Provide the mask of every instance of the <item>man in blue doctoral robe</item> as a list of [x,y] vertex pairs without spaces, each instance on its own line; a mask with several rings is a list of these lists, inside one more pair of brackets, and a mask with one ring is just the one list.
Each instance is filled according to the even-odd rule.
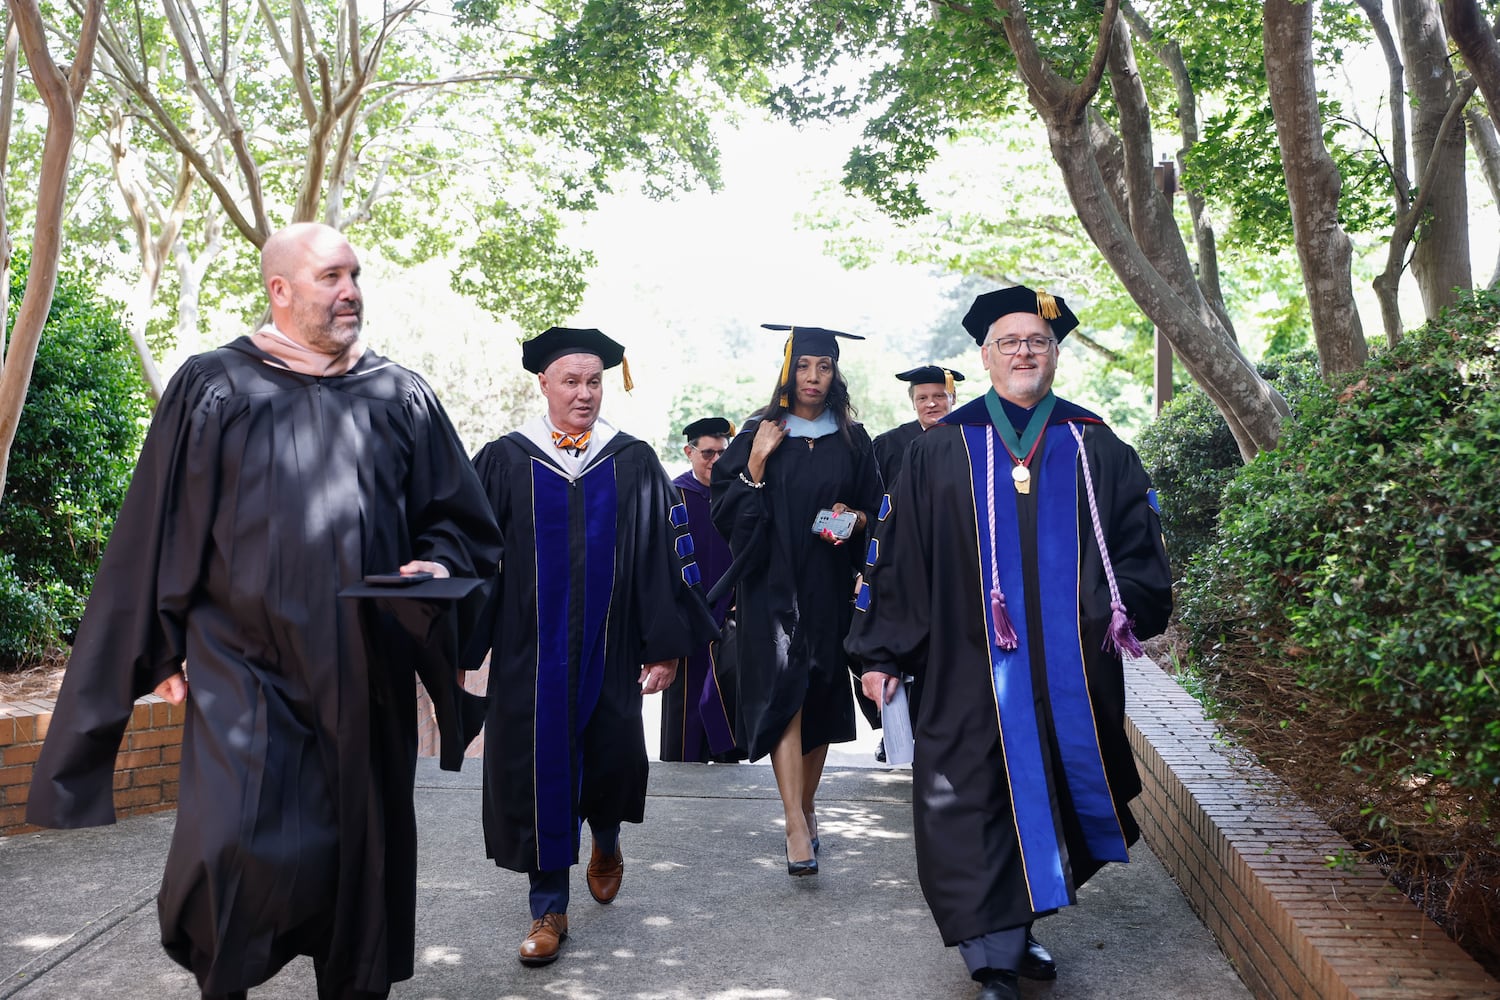
[[1052,395],[1059,340],[1078,324],[1062,299],[1019,286],[979,295],[963,323],[979,345],[993,390],[954,412],[907,447],[904,468],[876,521],[847,650],[861,663],[866,694],[888,700],[902,672],[915,675],[924,691],[914,726],[914,820],[920,884],[945,943],[958,947],[985,1000],[1018,1000],[1017,977],[1054,978],[1056,964],[1030,933],[1033,920],[1075,902],[1077,888],[1107,861],[1124,861],[1139,832],[1127,805],[1141,788],[1123,726],[1125,692],[1119,650],[1140,651],[1135,637],[1160,633],[1171,611],[1170,574],[1149,481],[1137,457],[1096,415]]
[[483,447],[474,462],[507,544],[491,606],[489,708],[485,729],[483,817],[487,854],[501,867],[529,873],[532,924],[518,952],[523,965],[544,965],[556,959],[568,933],[569,872],[578,859],[580,824],[587,819],[594,837],[586,884],[597,902],[610,903],[624,878],[619,825],[643,821],[648,771],[641,696],[666,690],[679,662],[715,633],[700,591],[685,511],[652,447],[601,420],[602,372],[623,362],[624,348],[597,330],[554,327],[522,344],[522,366],[537,374],[548,412]]
[[[733,728],[732,692],[720,686],[712,643],[705,643],[686,659],[663,696],[660,755],[662,761],[725,762],[743,759],[743,752],[736,749]],[[685,452],[691,467],[672,481],[685,509],[703,589],[710,591],[733,562],[731,550],[712,522],[710,514],[710,472],[734,434],[734,424],[722,417],[703,417],[685,426]],[[733,602],[732,590],[718,597],[711,609],[716,625],[721,627]]]

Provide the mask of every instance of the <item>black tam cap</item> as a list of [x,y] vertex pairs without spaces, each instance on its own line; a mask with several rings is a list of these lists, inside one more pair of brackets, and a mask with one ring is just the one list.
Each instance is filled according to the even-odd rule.
[[915,385],[943,383],[946,387],[946,391],[953,392],[952,382],[965,380],[965,376],[960,372],[935,365],[926,365],[898,373],[895,378]]
[[543,333],[522,343],[522,365],[528,372],[541,373],[557,358],[572,354],[585,353],[599,356],[605,369],[620,365],[624,359],[624,347],[598,330],[560,327],[552,327]]
[[816,327],[806,327],[767,323],[762,325],[764,329],[789,332],[787,356],[794,358],[800,356],[831,357],[836,361],[839,356],[838,339],[864,340],[864,336]]
[[998,319],[1008,314],[1022,312],[1038,315],[1049,321],[1054,336],[1060,343],[1067,334],[1078,326],[1078,319],[1067,306],[1063,298],[1050,295],[1044,290],[1019,285],[982,294],[977,297],[962,321],[964,327],[979,345],[983,345],[990,326]]
[[693,441],[703,436],[726,437],[733,437],[735,433],[735,428],[733,423],[723,417],[705,417],[689,423],[683,430],[687,441]]

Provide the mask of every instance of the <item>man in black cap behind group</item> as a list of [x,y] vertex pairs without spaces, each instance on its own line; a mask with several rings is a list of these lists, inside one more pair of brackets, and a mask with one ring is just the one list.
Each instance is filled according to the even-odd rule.
[[865,693],[888,701],[902,673],[915,674],[925,691],[914,723],[913,808],[919,880],[945,944],[958,947],[985,1000],[1018,999],[1017,977],[1054,979],[1057,966],[1031,933],[1032,921],[1076,901],[1076,889],[1108,861],[1128,861],[1127,847],[1140,835],[1127,804],[1141,789],[1125,731],[1121,649],[1140,654],[1136,637],[1160,633],[1171,611],[1170,572],[1148,479],[1136,455],[1097,416],[1052,394],[1059,340],[1078,324],[1062,299],[1018,286],[978,296],[963,324],[979,345],[993,388],[915,440],[906,452],[904,469],[878,518],[846,648],[862,664]]
[[[744,756],[736,750],[733,727],[732,692],[721,690],[709,644],[704,644],[688,657],[663,696],[660,759],[664,761],[731,762]],[[672,480],[685,509],[703,589],[710,592],[732,563],[731,548],[713,525],[710,513],[711,470],[734,436],[734,425],[724,417],[701,417],[682,429],[687,441],[683,449],[691,468]],[[719,597],[711,609],[716,626],[722,626],[732,603],[732,590]]]
[[[908,383],[908,394],[917,418],[876,436],[873,442],[874,451],[884,490],[889,494],[902,467],[907,446],[950,412],[955,400],[955,382],[965,380],[965,376],[958,371],[931,364],[899,372],[895,378]],[[873,728],[882,728],[882,719],[878,704],[867,697],[860,691],[859,706]],[[921,689],[908,684],[910,713],[915,716]],[[883,763],[887,760],[883,735],[875,751],[875,759]]]
[[901,467],[907,446],[924,432],[937,424],[951,409],[955,400],[955,383],[966,379],[962,372],[930,364],[898,373],[895,378],[908,383],[908,394],[917,418],[876,436],[873,443],[881,477],[887,491],[891,490]]
[[581,821],[588,820],[593,841],[586,882],[598,903],[612,902],[624,877],[619,825],[643,821],[648,771],[641,696],[667,689],[682,659],[715,633],[697,582],[685,512],[652,448],[600,419],[604,370],[623,364],[624,348],[597,330],[555,327],[522,344],[522,364],[537,376],[547,412],[484,447],[474,461],[503,533],[506,551],[491,604],[489,714],[486,721],[483,815],[487,853],[501,867],[529,873],[532,924],[518,952],[522,964],[543,965],[555,960],[568,933],[569,874],[578,857]]

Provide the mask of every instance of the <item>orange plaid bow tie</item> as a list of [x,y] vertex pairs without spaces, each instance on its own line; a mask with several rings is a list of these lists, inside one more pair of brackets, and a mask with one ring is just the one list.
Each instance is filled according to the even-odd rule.
[[586,449],[591,436],[591,431],[587,431],[574,435],[552,430],[551,434],[554,442],[554,446],[560,449],[571,449],[576,456]]

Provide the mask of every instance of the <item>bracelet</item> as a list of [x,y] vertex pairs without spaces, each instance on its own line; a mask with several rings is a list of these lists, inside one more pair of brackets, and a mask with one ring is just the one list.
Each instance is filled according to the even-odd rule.
[[765,482],[755,482],[748,478],[744,471],[739,474],[739,478],[741,482],[753,489],[760,489],[765,486]]

